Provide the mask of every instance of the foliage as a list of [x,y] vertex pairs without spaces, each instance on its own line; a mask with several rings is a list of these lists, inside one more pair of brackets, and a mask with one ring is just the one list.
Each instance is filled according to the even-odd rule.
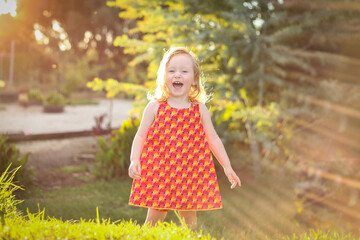
[[66,105],[66,101],[64,96],[60,93],[55,91],[51,91],[46,97],[44,100],[44,105],[61,106],[62,106]]
[[[262,154],[268,156],[260,149],[275,150],[285,147],[273,139],[285,128],[273,128],[270,134],[270,128],[258,127],[265,122],[272,122],[272,126],[282,125],[286,128],[287,121],[275,122],[281,118],[273,118],[268,114],[263,114],[260,121],[254,120],[254,114],[260,117],[261,112],[267,112],[266,108],[279,100],[280,92],[285,85],[287,81],[284,77],[283,61],[288,62],[299,68],[310,67],[291,56],[283,54],[279,58],[279,50],[270,46],[277,44],[267,35],[265,26],[255,24],[256,20],[262,19],[266,21],[273,11],[273,5],[264,1],[235,1],[227,2],[211,1],[206,6],[202,1],[194,0],[184,1],[180,3],[175,1],[166,1],[160,6],[153,3],[156,1],[147,1],[139,4],[135,1],[109,1],[109,5],[121,8],[120,17],[124,18],[137,19],[137,24],[129,32],[115,39],[114,45],[124,47],[126,53],[136,56],[130,64],[137,64],[144,61],[149,63],[148,72],[148,77],[154,80],[163,50],[173,45],[186,45],[198,56],[202,67],[206,74],[208,80],[212,80],[208,85],[210,89],[216,89],[214,95],[214,102],[229,99],[230,103],[246,108],[248,113],[242,116],[243,124],[231,124],[231,128],[223,130],[233,133],[227,136],[234,136],[243,130],[235,127],[244,127],[246,135],[236,136],[250,147],[255,166],[257,166]],[[277,103],[277,111],[281,112],[285,107]],[[239,114],[230,110],[226,111],[226,115]],[[246,97],[242,92],[248,93]],[[234,119],[240,117],[234,115]],[[230,126],[228,123],[222,126]],[[271,88],[271,92],[266,90]]]
[[[212,103],[211,109],[213,121],[217,131],[227,149],[236,160],[239,156],[239,147],[249,143],[250,139],[247,133],[247,120],[254,128],[254,137],[257,141],[263,157],[262,162],[269,161],[279,161],[279,156],[283,155],[287,151],[286,144],[289,139],[291,139],[291,125],[287,123],[289,117],[281,113],[279,105],[277,103],[273,102],[265,106],[250,107],[242,103],[223,99]],[[251,163],[250,159],[241,159],[242,164],[247,164]]]
[[0,221],[3,222],[5,218],[14,217],[17,213],[16,205],[23,201],[17,200],[15,200],[15,196],[13,194],[16,190],[20,189],[22,189],[13,183],[17,172],[21,167],[14,168],[13,167],[11,171],[11,165],[10,165],[3,171],[1,171],[0,182]]
[[92,128],[93,135],[94,134],[99,135],[105,133],[107,128],[109,130],[111,129],[111,125],[110,120],[104,127],[104,120],[107,114],[102,114],[98,116],[94,116],[95,124]]
[[16,147],[15,144],[11,145],[7,143],[7,137],[3,135],[0,135],[0,170],[1,174],[5,173],[7,170],[10,172],[14,171],[14,169],[19,169],[15,171],[13,179],[16,184],[23,186],[30,184],[31,180],[31,173],[25,166],[27,162],[30,152],[19,158],[19,151]]
[[64,95],[70,97],[71,93],[82,88],[88,80],[95,76],[100,72],[101,66],[95,65],[94,64],[98,59],[97,53],[94,51],[88,51],[86,55],[79,57],[74,58],[72,57],[64,57],[64,59],[59,62],[56,70],[53,74],[53,78],[56,79],[58,74],[61,73],[62,75],[62,80],[59,84],[59,88]]
[[148,82],[144,86],[139,84],[131,83],[120,82],[114,79],[110,78],[106,80],[101,79],[96,77],[92,81],[87,83],[87,87],[92,89],[94,91],[106,91],[106,98],[113,98],[121,94],[125,94],[125,96],[130,97],[136,99],[133,105],[133,109],[130,111],[130,115],[137,115],[142,112],[145,107],[147,103],[146,95],[149,89],[154,89],[155,83],[154,81]]
[[[360,22],[359,3],[352,1],[344,5],[342,1],[336,0],[314,1],[309,0],[301,1],[212,1],[189,0],[181,1],[163,1],[161,5],[151,1],[113,0],[107,4],[120,9],[120,18],[137,20],[137,24],[126,33],[116,38],[114,45],[124,47],[124,52],[136,57],[131,63],[135,65],[142,62],[148,63],[148,74],[150,79],[154,79],[163,49],[173,45],[186,45],[199,57],[202,68],[206,74],[210,90],[216,90],[213,95],[213,118],[218,132],[226,144],[234,149],[241,148],[244,142],[250,147],[254,168],[258,173],[259,163],[273,162],[282,163],[278,167],[290,162],[295,169],[304,168],[306,172],[309,167],[331,173],[337,179],[344,177],[353,181],[359,177],[359,136],[360,85],[356,78],[360,73],[360,30],[357,26]],[[333,195],[332,203],[347,205],[339,200],[344,198],[333,193],[326,182],[305,173],[298,185],[307,185],[306,190],[323,199]],[[303,213],[324,204],[330,212],[337,209],[323,203],[327,200],[319,200],[312,209],[311,204],[300,204]],[[346,198],[353,204],[359,204],[358,189],[353,186]],[[333,185],[340,184],[334,180],[326,179]],[[297,199],[296,204],[304,200]],[[310,216],[318,215],[314,211]],[[293,170],[297,174],[302,171]],[[352,211],[346,207],[347,213]],[[313,202],[312,198],[305,201]],[[341,186],[347,185],[342,181]]]
[[[28,86],[35,87],[53,88],[57,86],[48,80],[54,80],[62,84],[69,75],[68,69],[59,71],[59,66],[80,66],[75,60],[86,58],[89,50],[96,52],[98,56],[97,60],[92,61],[89,70],[90,72],[94,68],[99,68],[98,76],[107,78],[115,76],[123,81],[142,83],[145,78],[142,66],[136,68],[127,66],[132,57],[123,53],[123,49],[113,46],[113,40],[116,36],[125,32],[135,23],[128,20],[112,20],[118,17],[117,9],[106,7],[106,1],[100,0],[91,0],[83,2],[75,1],[70,4],[63,4],[61,0],[47,1],[36,1],[30,4],[25,0],[17,0],[17,16],[13,17],[4,14],[0,15],[0,52],[8,55],[10,51],[11,41],[15,42],[16,59],[15,63],[14,82],[15,87],[23,88]],[[8,76],[9,64],[8,57],[3,60],[3,76]],[[66,89],[72,84],[66,84]],[[72,61],[68,65],[66,61]]]
[[34,89],[30,89],[27,95],[29,99],[30,102],[38,103],[42,103],[44,101],[44,97],[42,93],[39,89],[33,88]]
[[[342,55],[360,56],[360,51],[342,51],[348,47],[341,45],[349,43],[355,49],[359,49],[359,42],[352,40],[351,34],[360,34],[355,24],[360,21],[355,1],[341,8],[341,1],[325,1],[321,4],[310,1],[301,1],[301,3],[276,1],[209,1],[205,3],[199,0],[173,1],[165,1],[160,5],[152,1],[143,1],[139,4],[133,0],[122,1],[116,0],[107,3],[111,6],[121,8],[120,17],[126,19],[135,19],[138,23],[126,33],[116,38],[113,45],[125,47],[124,53],[136,56],[130,64],[148,63],[148,77],[153,80],[164,49],[174,45],[186,45],[200,58],[202,68],[206,73],[209,89],[215,89],[214,100],[228,99],[232,102],[245,105],[247,109],[254,108],[249,112],[256,112],[258,107],[269,106],[275,101],[282,116],[288,115],[291,122],[290,127],[287,120],[276,123],[285,126],[281,129],[291,129],[299,117],[311,121],[316,120],[323,112],[315,111],[308,101],[303,101],[310,95],[331,102],[334,95],[342,95],[341,102],[344,106],[357,104],[353,94],[346,94],[350,91],[359,91],[359,87],[351,76],[358,75],[360,63],[357,59]],[[249,145],[255,161],[260,159],[262,140],[257,138],[262,135],[255,122],[245,117],[245,127]],[[336,78],[338,90],[320,87],[330,78]],[[345,35],[335,34],[334,28],[328,26],[333,26]],[[247,94],[247,100],[240,94],[243,88]],[[299,94],[305,96],[302,100],[296,99]],[[344,82],[351,84],[354,88],[344,86]],[[275,130],[274,134],[286,134]],[[350,23],[352,28],[344,27]]]
[[92,89],[94,91],[101,91],[105,90],[107,94],[106,95],[107,98],[113,98],[121,92],[125,92],[131,96],[132,95],[136,96],[135,99],[138,99],[146,95],[146,89],[145,87],[130,83],[126,83],[120,82],[114,79],[110,78],[105,81],[99,78],[94,78],[92,82],[87,82],[87,87]]
[[98,151],[96,154],[97,163],[94,169],[94,173],[97,177],[108,179],[126,174],[129,166],[129,162],[132,143],[140,123],[139,119],[130,119],[123,121],[122,126],[111,136],[109,144],[103,137],[98,137]]

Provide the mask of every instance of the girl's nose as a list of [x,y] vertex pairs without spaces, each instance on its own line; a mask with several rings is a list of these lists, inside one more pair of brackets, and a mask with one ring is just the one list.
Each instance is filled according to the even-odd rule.
[[175,77],[180,77],[180,72],[178,71],[175,72]]

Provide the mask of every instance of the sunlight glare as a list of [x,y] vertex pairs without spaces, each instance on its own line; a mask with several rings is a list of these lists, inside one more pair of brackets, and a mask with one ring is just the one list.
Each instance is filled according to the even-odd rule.
[[46,46],[49,42],[49,38],[44,35],[41,31],[41,26],[38,24],[34,24],[34,33],[36,41],[40,44],[45,44]]
[[70,50],[71,48],[71,44],[68,38],[68,36],[66,32],[61,26],[59,22],[55,20],[53,20],[52,23],[52,29],[55,31],[51,34],[54,36],[56,36],[61,40],[58,44],[60,50],[63,51]]
[[90,31],[86,31],[84,35],[84,41],[85,43],[89,43],[90,39],[94,36],[93,35]]
[[67,37],[67,35],[63,32],[61,33],[60,34],[60,38],[61,40],[65,40]]
[[0,15],[6,14],[10,14],[13,18],[14,17],[16,16],[16,12],[17,4],[16,0],[0,0]]
[[61,29],[59,22],[55,20],[52,22],[52,26],[53,30],[58,31],[56,32],[61,32],[62,31],[62,27]]
[[40,41],[43,37],[43,35],[40,30],[38,30],[38,29],[34,31],[35,37],[37,41]]

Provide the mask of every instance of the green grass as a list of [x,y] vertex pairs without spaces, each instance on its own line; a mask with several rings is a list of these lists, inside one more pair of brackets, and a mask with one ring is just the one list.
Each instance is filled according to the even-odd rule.
[[292,240],[353,240],[360,239],[356,237],[351,235],[351,233],[345,234],[343,232],[331,231],[326,231],[310,229],[309,231],[298,236],[295,233],[291,236],[287,236],[287,238],[285,239]]
[[29,214],[25,217],[20,216],[9,218],[5,218],[3,222],[0,223],[0,235],[1,239],[134,239],[138,240],[145,239],[176,239],[180,240],[185,239],[212,239],[209,235],[205,235],[201,233],[195,232],[185,226],[180,227],[173,223],[160,224],[155,227],[141,226],[131,221],[126,222],[124,221],[112,222],[108,220],[100,219],[98,214],[95,220],[64,221],[54,218],[45,219],[43,211],[36,214]]
[[[122,221],[112,222],[107,219],[100,219],[99,213],[95,219],[89,220],[80,219],[79,221],[64,221],[54,218],[45,218],[43,211],[33,214],[29,213],[25,216],[7,217],[0,222],[0,238],[3,239],[134,239],[138,240],[147,239],[173,239],[177,240],[188,239],[215,239],[208,234],[203,233],[202,230],[194,231],[188,228],[184,225],[180,226],[172,222],[168,223],[159,224],[155,227],[142,226],[133,221]],[[268,237],[262,239],[277,240],[281,239],[286,240],[357,240],[350,234],[346,234],[333,231],[310,230],[300,235],[294,234],[290,236]],[[234,236],[231,239],[255,239],[248,234]],[[221,238],[224,239],[229,239],[231,238]]]
[[[296,210],[294,203],[293,185],[295,180],[286,175],[269,173],[265,171],[259,176],[255,178],[245,170],[241,175],[243,187],[231,190],[222,173],[218,173],[222,198],[224,206],[221,210],[198,212],[198,224],[205,234],[209,234],[218,239],[281,239],[285,236],[290,236],[289,239],[322,239],[320,238],[306,238],[313,233],[305,226],[295,220]],[[25,191],[25,200],[17,207],[25,213],[27,208],[32,213],[36,213],[40,209],[45,208],[45,216],[65,220],[77,220],[82,219],[89,221],[96,218],[96,208],[98,208],[101,217],[112,221],[130,221],[142,224],[146,218],[147,209],[128,206],[128,199],[132,181],[127,177],[105,181],[95,181],[79,186],[50,191],[46,191],[35,188],[30,188]],[[167,223],[174,222],[179,225],[178,217],[171,210],[166,219]],[[77,172],[80,167],[69,167],[59,170],[65,172]],[[328,235],[337,234],[343,229],[332,229]],[[327,233],[327,228],[321,232],[319,236]],[[329,239],[347,239],[338,237]]]
[[[107,219],[110,218],[114,221],[120,219],[129,220],[133,216],[140,216],[146,214],[146,209],[131,207],[127,205],[129,191],[130,193],[131,182],[124,178],[107,181],[99,181],[75,187],[67,187],[59,190],[51,191],[46,191],[36,188],[29,189],[25,197],[25,201],[17,207],[25,213],[27,207],[31,213],[38,212],[38,204],[41,209],[46,208],[45,212],[46,216],[54,217],[65,220],[78,219],[82,218],[87,220],[96,218],[94,209],[98,208],[102,217]],[[140,222],[145,218],[139,218]]]

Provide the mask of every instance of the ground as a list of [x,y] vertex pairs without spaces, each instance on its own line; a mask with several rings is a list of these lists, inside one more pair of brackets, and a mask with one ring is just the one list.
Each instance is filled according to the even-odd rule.
[[75,131],[90,130],[95,124],[95,117],[98,117],[103,114],[106,114],[105,123],[109,121],[111,114],[111,127],[115,127],[120,126],[123,120],[128,118],[128,114],[132,107],[133,101],[128,100],[116,99],[113,100],[113,108],[112,112],[110,111],[111,99],[94,99],[99,104],[95,105],[87,105],[65,106],[65,111],[62,113],[44,113],[42,106],[36,105],[25,107],[22,106],[17,103],[0,103],[0,133],[17,133],[22,132],[26,134],[34,134],[51,133]]
[[[91,167],[94,162],[94,154],[96,151],[97,137],[79,137],[75,138],[39,141],[19,142],[15,143],[21,155],[30,153],[28,160],[27,167],[31,169],[34,174],[33,184],[44,189],[57,189],[66,186],[72,186],[81,184],[90,176],[90,169],[86,171],[77,171],[76,166],[92,168]],[[0,133],[15,133],[36,134],[66,132],[89,130],[96,124],[94,118],[103,114],[107,114],[106,122],[108,121],[110,101],[109,99],[94,99],[99,103],[95,105],[66,106],[63,113],[50,114],[42,112],[42,106],[32,106],[24,107],[16,103],[0,103]],[[122,121],[129,117],[129,112],[132,108],[132,101],[119,99],[114,99],[113,104],[112,118],[111,125],[113,128],[120,127]]]
[[[78,138],[55,140],[37,141],[17,143],[17,147],[23,155],[28,152],[31,153],[28,159],[27,167],[34,173],[33,181],[33,185],[47,190],[54,189],[59,189],[68,186],[75,186],[84,183],[86,178],[91,177],[90,170],[91,166],[95,163],[94,153],[96,152],[96,145],[97,141],[96,137],[82,137]],[[76,166],[88,166],[87,171],[76,171]],[[68,167],[73,166],[72,170]],[[66,169],[70,169],[67,172]]]

